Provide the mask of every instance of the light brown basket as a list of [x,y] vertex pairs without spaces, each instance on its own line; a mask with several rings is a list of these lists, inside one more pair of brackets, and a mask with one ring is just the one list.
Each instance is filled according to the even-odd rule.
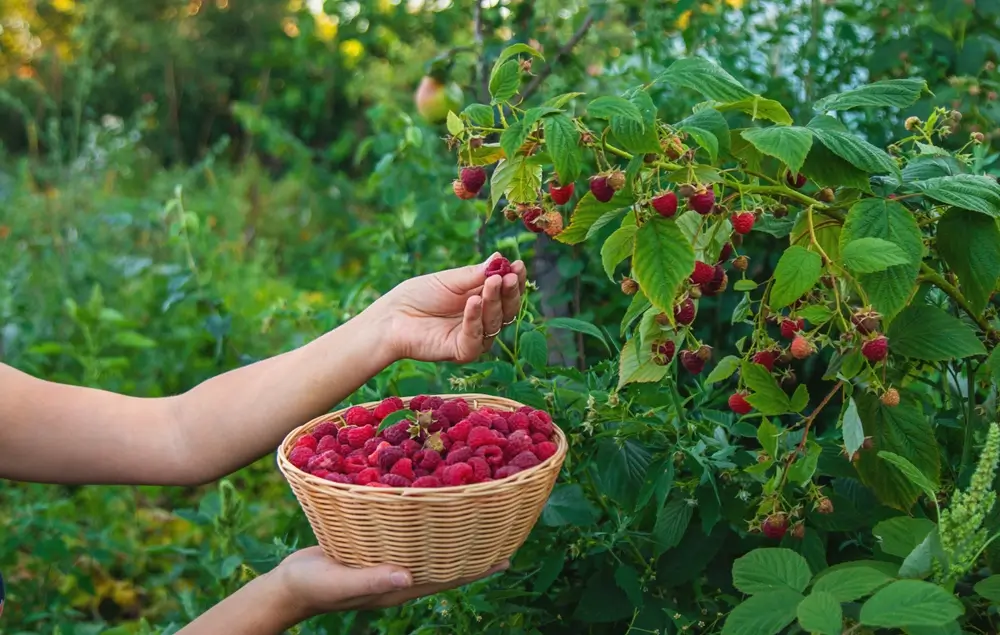
[[[315,419],[291,432],[278,450],[278,464],[302,507],[321,547],[328,556],[347,566],[364,567],[387,563],[405,567],[411,572],[415,583],[444,583],[479,574],[512,556],[524,542],[538,519],[558,476],[567,452],[567,441],[563,432],[555,425],[557,453],[538,465],[502,480],[469,485],[432,489],[410,488],[378,488],[336,483],[310,475],[292,465],[286,457],[297,440],[325,421],[344,425],[344,409]],[[516,410],[524,405],[504,398],[480,394],[440,395],[444,399],[464,398],[473,409],[486,406],[499,411]],[[362,404],[371,409],[376,403]]]

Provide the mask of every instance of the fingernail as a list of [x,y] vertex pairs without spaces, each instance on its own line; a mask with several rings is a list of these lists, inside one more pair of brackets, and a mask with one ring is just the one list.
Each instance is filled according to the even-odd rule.
[[390,576],[391,582],[398,588],[405,588],[410,586],[410,579],[409,575],[403,572],[397,572],[393,572]]

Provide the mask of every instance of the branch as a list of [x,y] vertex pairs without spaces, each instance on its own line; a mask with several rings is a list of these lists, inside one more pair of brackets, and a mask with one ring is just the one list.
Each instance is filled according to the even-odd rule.
[[976,314],[972,309],[964,295],[954,286],[949,283],[941,275],[926,264],[922,262],[921,267],[921,274],[918,280],[928,281],[938,287],[953,299],[976,323],[981,328],[984,333],[988,333],[992,330],[989,324],[982,316]]
[[787,457],[779,485],[775,491],[780,492],[784,486],[790,468],[805,447],[810,429],[817,416],[827,405],[830,401],[839,391],[843,385],[845,381],[839,380],[821,402],[805,420],[805,425],[802,437],[796,449]]
[[557,64],[563,57],[570,53],[585,35],[595,20],[594,12],[590,12],[585,18],[583,22],[570,39],[561,47],[542,71],[539,72],[521,93],[521,99],[519,103],[524,103],[554,71]]

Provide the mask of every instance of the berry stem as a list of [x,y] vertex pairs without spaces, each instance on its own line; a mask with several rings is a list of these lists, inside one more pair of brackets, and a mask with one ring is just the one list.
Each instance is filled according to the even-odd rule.
[[671,380],[669,383],[669,392],[670,398],[679,422],[682,426],[686,426],[687,422],[682,405],[683,401],[678,391],[676,381]]
[[921,263],[921,274],[918,278],[918,282],[924,281],[932,283],[943,291],[953,299],[976,323],[981,328],[984,333],[988,333],[991,329],[989,324],[982,315],[977,315],[972,309],[964,295],[957,288],[946,281],[944,277],[925,263]]
[[840,379],[820,403],[804,421],[804,428],[801,440],[794,451],[790,454],[785,463],[780,482],[775,491],[780,493],[786,481],[791,466],[803,450],[807,442],[810,429],[818,414],[823,410],[833,397],[841,388],[844,382]]

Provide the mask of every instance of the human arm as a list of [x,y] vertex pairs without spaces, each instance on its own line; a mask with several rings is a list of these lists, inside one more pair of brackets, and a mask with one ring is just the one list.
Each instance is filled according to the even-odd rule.
[[402,283],[347,323],[300,348],[209,379],[179,396],[151,399],[129,397],[94,389],[44,382],[0,363],[0,478],[57,483],[89,483],[194,484],[208,482],[239,469],[274,449],[290,429],[330,409],[391,363],[404,357],[429,361],[471,361],[491,346],[493,340],[484,337],[517,315],[526,275],[523,263],[516,262],[511,275],[486,279],[483,264],[422,276]]

